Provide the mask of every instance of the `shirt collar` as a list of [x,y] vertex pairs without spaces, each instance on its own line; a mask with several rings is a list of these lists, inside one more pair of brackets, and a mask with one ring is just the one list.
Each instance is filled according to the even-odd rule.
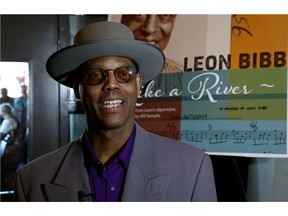
[[[117,154],[116,159],[120,160],[124,164],[127,169],[128,167],[133,148],[136,134],[136,126],[134,125],[133,129],[128,139],[122,147],[116,154]],[[89,137],[88,131],[86,130],[83,137],[83,143],[84,143],[83,147],[85,161],[85,165],[87,168],[91,166],[96,162],[98,162],[98,159],[96,155],[93,150],[91,141]]]

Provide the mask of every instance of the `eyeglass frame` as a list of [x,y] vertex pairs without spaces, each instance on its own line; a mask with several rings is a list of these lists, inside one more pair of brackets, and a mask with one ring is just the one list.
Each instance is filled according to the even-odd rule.
[[[136,76],[139,72],[137,70],[127,66],[121,66],[114,69],[104,69],[96,67],[94,68],[81,68],[82,73],[81,76],[81,83],[84,85],[99,85],[106,82],[108,78],[108,73],[109,71],[113,71],[114,76],[117,81],[118,82],[124,84],[124,83],[128,83],[134,80]],[[90,81],[92,80],[88,78],[89,72],[91,70],[96,70],[99,69],[102,76],[102,78],[96,83],[89,83],[89,79]],[[123,68],[124,68],[128,69],[129,79],[126,81],[119,80],[119,78],[117,75],[117,70]],[[94,73],[90,73],[91,75]],[[96,74],[95,72],[94,74]]]

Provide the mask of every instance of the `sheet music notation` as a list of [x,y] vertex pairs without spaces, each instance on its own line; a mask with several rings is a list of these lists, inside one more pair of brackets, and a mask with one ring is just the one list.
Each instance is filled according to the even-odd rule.
[[171,125],[167,126],[167,130],[163,131],[151,131],[158,134],[164,136],[188,142],[197,143],[208,143],[212,145],[222,144],[229,143],[241,145],[244,144],[251,144],[255,146],[266,145],[286,145],[287,141],[287,135],[286,131],[274,130],[267,130],[259,131],[255,122],[251,122],[250,126],[251,130],[214,130],[210,124],[209,125],[207,130],[175,130]]

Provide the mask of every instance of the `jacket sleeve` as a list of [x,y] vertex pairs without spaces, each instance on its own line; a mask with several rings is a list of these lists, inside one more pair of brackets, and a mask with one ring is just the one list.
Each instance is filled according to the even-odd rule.
[[215,183],[213,169],[211,158],[210,159],[209,155],[205,154],[202,161],[197,178],[197,179],[191,201],[217,201],[217,197]]

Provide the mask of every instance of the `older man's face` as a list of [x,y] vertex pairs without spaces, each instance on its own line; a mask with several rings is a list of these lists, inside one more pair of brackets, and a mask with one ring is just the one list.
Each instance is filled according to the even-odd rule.
[[[82,81],[79,86],[80,97],[87,116],[88,123],[92,124],[95,127],[106,130],[111,129],[131,127],[134,123],[134,111],[141,85],[141,77],[138,73],[134,78],[127,82],[123,83],[117,81],[114,70],[118,68],[125,67],[131,68],[135,70],[135,66],[130,59],[119,57],[100,57],[89,61],[85,64],[82,71],[82,77],[89,73],[89,76],[86,76],[85,81]],[[107,70],[107,76],[106,80],[98,84],[93,84],[91,80],[87,82],[87,77],[91,79],[98,79],[94,69]]]
[[169,42],[174,25],[174,20],[175,22],[176,15],[123,15],[121,21],[124,24],[129,27],[132,31],[134,35],[135,39],[144,41],[149,42],[155,45],[161,49],[162,50],[164,50]]

